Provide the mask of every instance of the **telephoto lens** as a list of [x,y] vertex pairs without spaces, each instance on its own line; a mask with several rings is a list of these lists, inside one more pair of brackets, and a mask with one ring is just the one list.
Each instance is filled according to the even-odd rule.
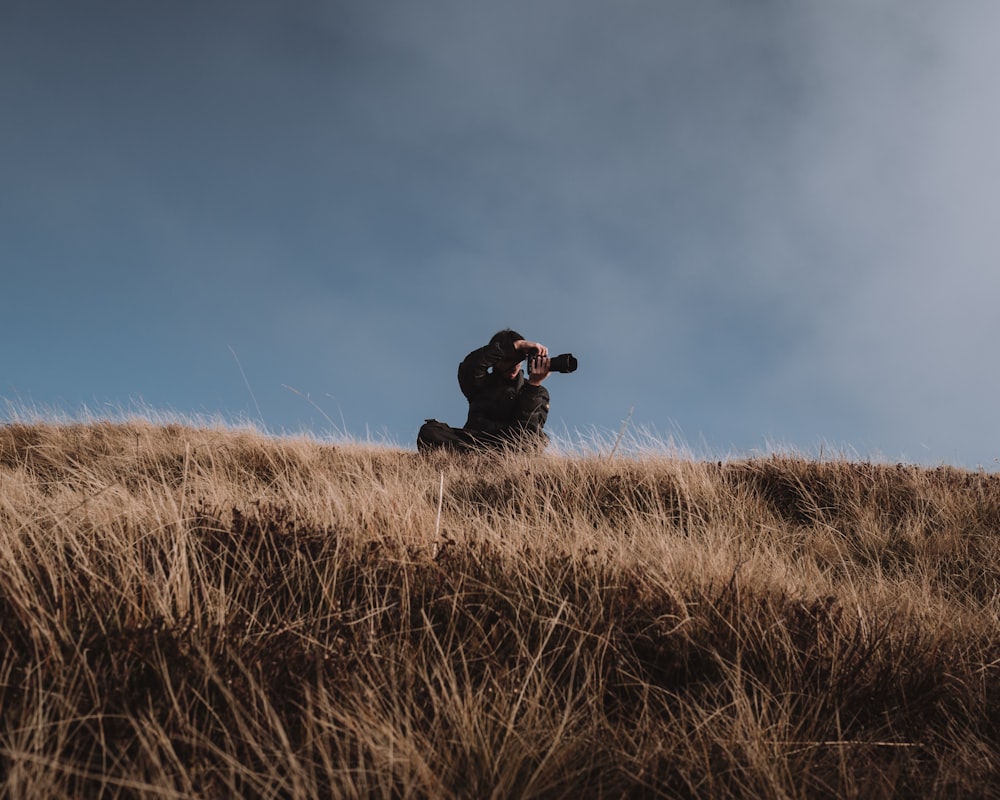
[[573,373],[577,368],[577,360],[571,353],[564,353],[551,358],[550,365],[550,371],[562,373]]
[[[567,373],[574,372],[577,368],[578,363],[576,358],[571,353],[565,353],[550,358],[550,372]],[[532,351],[528,359],[535,359],[538,355],[537,351]]]

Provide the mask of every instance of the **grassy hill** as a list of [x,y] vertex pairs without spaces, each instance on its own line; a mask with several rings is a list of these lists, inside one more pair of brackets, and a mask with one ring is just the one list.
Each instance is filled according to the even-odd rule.
[[0,427],[0,795],[7,797],[602,797],[997,797],[1000,766],[1000,476],[963,470],[777,457],[716,463],[664,457],[451,457],[173,425],[91,423]]

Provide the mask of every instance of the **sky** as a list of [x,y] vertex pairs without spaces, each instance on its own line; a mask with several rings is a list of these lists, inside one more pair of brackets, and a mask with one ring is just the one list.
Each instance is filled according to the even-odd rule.
[[579,371],[546,379],[553,400],[547,430],[567,443],[613,442],[621,431],[710,459],[779,452],[1000,470],[999,376],[993,351],[1000,338],[1000,202],[999,4],[992,0],[335,0],[91,0],[3,0],[0,14],[0,418],[166,414],[253,424],[274,433],[353,438],[410,448],[425,417],[462,425],[468,408],[455,380],[459,360],[506,326],[579,360]]

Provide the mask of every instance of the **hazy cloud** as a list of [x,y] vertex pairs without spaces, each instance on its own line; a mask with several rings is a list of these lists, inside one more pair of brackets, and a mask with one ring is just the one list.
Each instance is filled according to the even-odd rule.
[[[582,357],[578,375],[553,378],[554,418],[571,427],[617,427],[633,405],[636,423],[681,432],[715,450],[751,450],[770,440],[808,448],[823,440],[893,457],[993,463],[992,399],[1000,389],[985,348],[1000,332],[991,304],[1000,289],[994,242],[1000,113],[990,87],[1000,65],[991,40],[1000,9],[972,0],[941,6],[928,0],[705,2],[562,0],[493,4],[452,0],[371,3],[306,0],[278,5],[252,1],[146,5],[109,2],[45,15],[40,4],[14,4],[5,10],[0,87],[10,113],[0,132],[6,182],[0,193],[4,259],[10,291],[36,301],[37,353],[8,351],[12,386],[47,394],[33,360],[58,366],[61,343],[76,330],[94,330],[86,390],[118,394],[139,383],[149,401],[186,407],[209,385],[207,404],[246,405],[242,379],[226,384],[233,344],[251,376],[269,422],[280,427],[313,422],[312,411],[281,384],[336,400],[352,427],[386,428],[405,444],[424,414],[462,421],[453,369],[466,350],[508,323]],[[201,382],[144,372],[125,332],[93,321],[110,298],[148,351],[181,361],[186,352]],[[59,316],[43,302],[49,286],[63,286],[69,311]],[[73,379],[58,383],[60,396],[73,402]],[[31,304],[22,303],[11,324],[24,325]]]

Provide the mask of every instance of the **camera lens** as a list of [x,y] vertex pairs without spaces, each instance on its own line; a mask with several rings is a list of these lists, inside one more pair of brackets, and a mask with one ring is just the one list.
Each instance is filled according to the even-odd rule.
[[567,353],[556,356],[551,359],[550,366],[551,371],[562,373],[569,373],[573,372],[577,369],[578,363],[576,358],[571,354]]

